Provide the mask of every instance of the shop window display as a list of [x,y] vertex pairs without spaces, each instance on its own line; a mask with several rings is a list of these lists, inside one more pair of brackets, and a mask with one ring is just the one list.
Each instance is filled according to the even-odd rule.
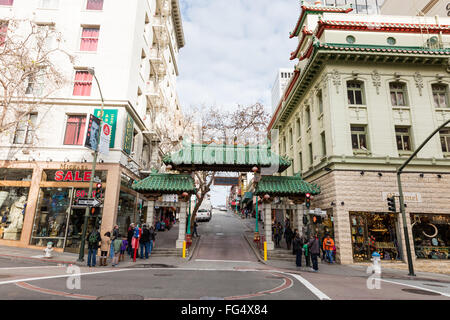
[[420,259],[450,259],[450,215],[417,214],[412,214],[411,217],[412,230],[416,257]]
[[22,231],[29,190],[29,188],[17,187],[0,187],[0,217],[1,221],[0,228],[0,238],[6,240],[20,240]]
[[53,242],[55,248],[63,248],[66,234],[67,218],[70,212],[70,205],[72,190],[72,188],[41,188],[39,196],[39,201],[33,227],[33,231],[31,240],[31,244],[39,246],[46,246],[49,241]]
[[373,252],[378,252],[383,260],[397,260],[401,258],[399,253],[396,229],[396,219],[393,214],[358,212],[351,212],[350,216],[351,234],[352,238],[353,256],[355,262],[364,261],[369,261]]
[[135,223],[137,218],[136,215],[136,198],[134,195],[121,191],[120,194],[118,211],[117,220],[117,224],[119,227],[119,232],[122,234],[127,234],[128,227],[131,223]]

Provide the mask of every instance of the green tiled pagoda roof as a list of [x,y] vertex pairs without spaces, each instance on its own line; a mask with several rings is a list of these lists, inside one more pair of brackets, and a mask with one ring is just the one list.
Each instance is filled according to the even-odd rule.
[[135,181],[132,186],[132,189],[141,192],[156,192],[179,193],[186,192],[191,193],[195,193],[196,191],[193,178],[189,175],[183,174],[168,174],[158,173],[154,172],[144,179],[139,181]]
[[311,184],[303,180],[299,175],[294,176],[262,176],[260,181],[258,183],[255,194],[260,195],[268,194],[272,196],[280,196],[297,195],[309,193],[312,195],[320,194],[320,187],[315,184]]
[[163,158],[163,162],[167,165],[172,165],[173,169],[224,171],[241,171],[239,172],[250,171],[254,166],[263,167],[277,166],[279,173],[288,168],[291,164],[290,160],[271,152],[270,145],[261,145],[253,146],[247,145],[201,144],[187,144],[180,150],[174,153],[167,155]]
[[361,52],[391,53],[414,54],[422,54],[445,55],[450,55],[450,49],[446,48],[442,49],[435,49],[420,47],[413,47],[391,46],[365,45],[346,44],[328,43],[319,43],[319,42],[314,45],[317,48],[324,50],[333,50]]

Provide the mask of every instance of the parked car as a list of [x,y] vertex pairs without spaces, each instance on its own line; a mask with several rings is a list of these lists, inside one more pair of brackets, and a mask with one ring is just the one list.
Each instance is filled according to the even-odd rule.
[[205,209],[199,209],[196,215],[196,221],[210,221],[211,219],[211,212],[209,210]]

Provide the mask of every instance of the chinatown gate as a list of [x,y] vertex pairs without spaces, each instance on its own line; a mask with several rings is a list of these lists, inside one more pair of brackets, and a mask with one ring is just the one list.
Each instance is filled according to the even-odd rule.
[[[247,145],[199,144],[183,143],[183,149],[164,157],[163,161],[167,168],[176,173],[159,173],[154,170],[147,178],[134,182],[132,189],[142,194],[149,201],[147,211],[147,224],[154,225],[155,214],[154,210],[155,206],[174,205],[173,203],[166,204],[160,200],[164,194],[178,194],[178,201],[175,206],[179,208],[179,233],[175,248],[182,249],[184,241],[190,240],[190,235],[186,235],[186,228],[192,218],[188,214],[188,203],[191,196],[196,193],[194,177],[196,171],[238,172],[238,173],[251,172],[255,173],[252,186],[253,192],[258,198],[258,213],[263,218],[265,238],[267,242],[267,250],[274,250],[274,244],[272,240],[272,209],[293,210],[294,214],[292,225],[294,229],[298,229],[301,235],[305,230],[302,223],[306,208],[304,204],[306,194],[316,195],[320,193],[320,189],[317,185],[304,182],[300,175],[290,176],[275,176],[290,167],[291,161],[272,152],[270,144],[253,146]],[[275,197],[284,197],[290,200],[278,205],[272,204]],[[255,232],[255,238],[259,238],[259,233]]]

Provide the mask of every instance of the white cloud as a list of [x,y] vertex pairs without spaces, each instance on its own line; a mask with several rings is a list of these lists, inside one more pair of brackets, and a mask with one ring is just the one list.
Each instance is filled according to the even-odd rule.
[[293,39],[289,39],[289,33],[294,27],[300,13],[299,0],[180,0],[181,4],[186,44],[180,51],[179,61],[180,75],[178,79],[178,88],[181,104],[185,107],[213,104],[231,109],[235,108],[238,104],[250,104],[256,102],[261,102],[270,110],[270,93],[275,77],[277,69],[281,67],[293,67],[293,62],[289,60],[290,52],[296,48],[297,42]]

